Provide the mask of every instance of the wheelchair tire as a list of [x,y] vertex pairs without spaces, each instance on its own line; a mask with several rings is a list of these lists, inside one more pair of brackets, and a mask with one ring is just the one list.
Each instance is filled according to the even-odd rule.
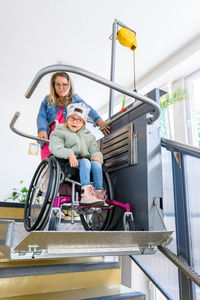
[[38,230],[43,230],[47,224],[49,220],[49,218],[54,201],[54,199],[58,193],[59,188],[60,184],[61,172],[60,166],[55,157],[52,155],[50,158],[52,162],[53,166],[52,186],[51,192],[45,208],[44,207],[44,212],[42,217],[40,220],[37,231]]
[[56,216],[52,216],[50,219],[49,225],[48,228],[49,231],[57,231],[59,222],[58,218]]
[[59,183],[60,173],[60,169],[58,164],[56,161],[54,156],[50,156],[42,161],[38,167],[34,175],[29,188],[25,205],[24,216],[24,226],[27,231],[38,230],[43,230],[47,223],[50,211],[53,204],[53,200],[57,192]]
[[[83,226],[85,230],[90,231],[88,230],[95,231],[102,231],[107,230],[111,222],[113,210],[112,208],[107,208],[109,209],[96,210],[93,213],[80,215],[80,218]],[[109,175],[105,166],[103,164],[103,184],[105,191],[106,189],[107,197],[110,201],[114,199],[114,193],[111,180]]]

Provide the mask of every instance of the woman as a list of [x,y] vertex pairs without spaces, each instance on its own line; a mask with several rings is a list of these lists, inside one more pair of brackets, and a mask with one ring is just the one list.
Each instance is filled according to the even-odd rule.
[[[51,123],[56,120],[60,123],[65,123],[67,116],[67,108],[68,104],[73,103],[77,103],[81,102],[87,105],[90,109],[89,117],[91,118],[96,125],[101,127],[105,126],[103,131],[105,134],[109,133],[109,126],[106,126],[106,122],[102,120],[99,114],[91,107],[85,103],[83,99],[82,99],[76,94],[74,94],[72,81],[70,77],[67,73],[63,72],[56,72],[52,77],[50,83],[50,94],[42,101],[38,115],[37,120],[38,133],[38,137],[45,139],[48,139],[50,133],[55,129],[55,125],[51,126]],[[49,156],[51,153],[49,149],[49,145],[46,143],[41,143],[41,158],[43,159]]]

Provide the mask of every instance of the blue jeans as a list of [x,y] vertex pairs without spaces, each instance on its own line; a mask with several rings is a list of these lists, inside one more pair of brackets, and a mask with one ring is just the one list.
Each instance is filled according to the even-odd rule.
[[102,168],[102,164],[99,162],[95,161],[91,161],[85,158],[86,159],[79,159],[79,166],[78,166],[80,178],[81,186],[89,185],[90,183],[90,172],[92,172],[94,186],[96,190],[103,190],[103,183]]

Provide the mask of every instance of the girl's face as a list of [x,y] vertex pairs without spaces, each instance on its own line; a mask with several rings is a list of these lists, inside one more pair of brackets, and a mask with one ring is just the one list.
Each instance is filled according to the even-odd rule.
[[67,123],[68,127],[71,131],[76,132],[81,129],[84,124],[84,120],[80,117],[76,115],[70,115],[67,119]]
[[68,94],[70,87],[70,86],[69,82],[67,78],[61,76],[57,76],[55,79],[55,83],[54,85],[56,93],[58,96],[59,97],[63,98]]

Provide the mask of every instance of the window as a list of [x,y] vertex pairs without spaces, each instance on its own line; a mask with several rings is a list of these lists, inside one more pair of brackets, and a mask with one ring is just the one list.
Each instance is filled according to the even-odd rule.
[[188,91],[189,97],[189,101],[186,101],[186,112],[187,122],[188,140],[189,144],[194,145],[192,146],[200,147],[200,71],[192,75],[186,79],[186,84]]

